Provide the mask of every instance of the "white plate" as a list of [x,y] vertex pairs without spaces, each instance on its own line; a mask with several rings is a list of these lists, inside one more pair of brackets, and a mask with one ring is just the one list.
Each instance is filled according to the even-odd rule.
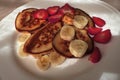
[[[0,24],[0,80],[41,80],[44,78],[49,80],[50,78],[58,80],[62,78],[63,80],[67,79],[72,80],[114,80],[120,80],[120,62],[119,64],[120,58],[120,52],[119,54],[120,45],[119,40],[120,42],[120,13],[116,9],[105,3],[101,1],[95,0],[85,0],[87,1],[79,0],[50,0],[52,1],[46,0],[35,0],[18,8],[15,10],[1,21]],[[14,24],[16,16],[17,16],[18,12],[22,11],[23,9],[32,7],[39,8],[46,8],[50,6],[58,5],[61,6],[65,4],[63,3],[68,3],[74,7],[79,8],[85,11],[92,16],[97,16],[103,18],[106,22],[104,29],[111,29],[112,34],[113,36],[111,42],[107,44],[96,44],[100,49],[102,53],[102,58],[100,62],[96,64],[90,64],[92,63],[88,62],[87,57],[78,61],[73,63],[74,60],[68,60],[62,65],[56,68],[48,70],[49,71],[44,72],[40,71],[35,65],[34,61],[28,58],[21,58],[16,56],[17,52],[16,47],[16,39],[18,34],[15,29],[15,24]]]

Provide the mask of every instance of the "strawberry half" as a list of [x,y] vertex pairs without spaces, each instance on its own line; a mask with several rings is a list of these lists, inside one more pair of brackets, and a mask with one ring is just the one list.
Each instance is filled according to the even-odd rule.
[[102,28],[93,27],[89,27],[88,29],[88,33],[92,35],[94,35],[102,31]]
[[48,21],[52,23],[54,23],[60,21],[63,15],[64,14],[59,13],[54,15],[53,15],[49,17],[48,16]]
[[95,17],[92,18],[96,25],[100,27],[103,27],[106,23],[104,20],[98,17],[93,16]]
[[92,62],[92,63],[96,63],[100,61],[101,57],[102,57],[100,51],[98,47],[95,47],[93,51],[89,57],[88,60]]
[[111,39],[112,35],[110,30],[108,29],[106,30],[101,32],[95,35],[93,38],[96,42],[101,43],[108,43]]
[[47,10],[49,14],[49,15],[53,15],[57,13],[60,7],[58,6],[52,6],[54,7],[49,7]]
[[46,9],[40,9],[34,12],[33,13],[33,17],[36,18],[46,20],[48,17],[48,13]]
[[76,10],[67,3],[59,9],[59,13],[63,13],[64,14],[68,13],[74,15],[75,11]]

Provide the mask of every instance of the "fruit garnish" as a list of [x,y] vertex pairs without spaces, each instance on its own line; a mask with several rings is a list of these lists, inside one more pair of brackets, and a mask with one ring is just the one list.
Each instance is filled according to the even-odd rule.
[[53,15],[49,17],[48,16],[48,21],[52,23],[54,23],[60,21],[63,15],[64,14],[59,13],[54,15]]
[[106,30],[101,32],[95,35],[93,38],[96,42],[101,43],[108,43],[111,39],[112,35],[110,29],[108,29]]
[[69,42],[65,40],[63,40],[60,36],[60,32],[58,32],[53,39],[52,45],[55,51],[64,56],[68,58],[73,58],[74,57],[70,52],[68,48],[69,48]]
[[92,18],[96,25],[100,27],[102,27],[107,23],[101,18],[93,16],[95,17]]
[[92,18],[91,18],[89,14],[82,10],[77,8],[75,8],[75,15],[79,15],[84,16],[88,19],[88,23],[85,28],[87,29],[89,27],[94,27],[95,25],[95,23],[94,23]]
[[35,10],[37,11],[33,12],[33,17],[35,18],[42,19],[46,20],[48,17],[48,13],[46,9],[38,9],[40,10]]
[[69,25],[73,25],[73,18],[75,17],[70,14],[65,14],[62,19],[62,20],[64,23],[65,24]]
[[64,14],[68,13],[74,15],[75,11],[76,10],[72,7],[67,3],[59,9],[59,12]]
[[21,42],[25,42],[31,35],[32,34],[26,33],[21,33],[18,37],[18,41]]
[[73,23],[75,27],[79,29],[84,29],[82,28],[86,27],[87,23],[88,25],[88,20],[85,16],[78,15],[74,16],[74,18]]
[[66,59],[66,58],[55,51],[54,50],[50,52],[52,53],[49,54],[50,61],[52,65],[53,66],[57,66],[63,63]]
[[48,55],[44,55],[40,57],[42,58],[39,59],[38,58],[36,63],[40,69],[44,71],[48,69],[49,68],[51,64],[50,65],[50,60]]
[[102,31],[102,28],[93,27],[89,27],[88,29],[88,33],[92,35],[94,35]]
[[24,44],[20,45],[19,51],[18,51],[20,56],[23,57],[27,57],[29,54],[23,51]]
[[55,15],[58,11],[60,7],[58,6],[51,6],[53,7],[49,7],[47,10],[50,16],[51,15]]
[[69,45],[69,49],[72,55],[74,55],[76,57],[82,57],[84,55],[88,48],[88,45],[85,41],[77,39],[76,40],[72,40]]
[[102,57],[100,51],[98,47],[95,47],[93,51],[89,57],[88,60],[92,62],[92,63],[96,63],[100,61],[101,57]]
[[73,27],[71,26],[65,25],[61,28],[60,33],[60,37],[64,40],[70,41],[74,38],[75,34],[75,31]]
[[88,46],[88,48],[86,54],[88,54],[93,51],[94,45],[94,41],[93,40],[87,32],[87,30],[78,30],[80,31],[76,31],[76,38],[84,41],[87,42]]

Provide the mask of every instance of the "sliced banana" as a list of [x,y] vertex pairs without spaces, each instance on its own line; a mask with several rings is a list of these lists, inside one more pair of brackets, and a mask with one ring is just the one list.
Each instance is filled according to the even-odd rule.
[[82,57],[85,53],[87,51],[88,45],[85,41],[81,40],[74,40],[70,42],[69,49],[72,55],[74,55],[76,57]]
[[49,56],[52,66],[56,66],[61,64],[67,59],[56,52],[54,51],[50,53]]
[[80,29],[83,29],[88,23],[88,19],[85,17],[80,15],[76,15],[74,18],[73,23],[74,26]]
[[68,25],[64,25],[61,30],[60,33],[60,37],[64,40],[65,40],[69,41],[73,39],[75,35],[75,31],[73,27]]
[[37,63],[36,61],[38,68],[39,66],[40,70],[44,70],[43,71],[47,70],[50,66],[51,64],[50,65],[50,60],[48,55],[45,55],[43,56],[39,59],[37,59]]
[[19,56],[23,57],[27,57],[28,55],[28,53],[24,52],[23,49],[24,44],[21,44],[19,50]]
[[31,54],[34,58],[39,59],[43,56],[51,53],[51,51],[54,51],[52,49],[44,52],[43,52],[36,54]]
[[41,52],[40,54],[30,54],[36,59],[40,59],[42,56]]
[[24,42],[29,38],[31,34],[29,33],[21,33],[18,37],[18,41],[20,42]]

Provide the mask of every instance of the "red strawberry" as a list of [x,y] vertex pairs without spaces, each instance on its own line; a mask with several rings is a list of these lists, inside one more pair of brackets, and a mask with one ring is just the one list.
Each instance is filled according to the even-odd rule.
[[95,63],[99,62],[101,58],[101,54],[99,48],[97,47],[95,47],[93,51],[89,57],[88,60],[89,60],[93,63]]
[[107,23],[102,19],[98,17],[93,17],[93,20],[97,26],[102,27]]
[[101,43],[106,43],[110,41],[112,36],[111,32],[108,28],[107,30],[101,32],[95,35],[93,38],[96,42]]
[[69,13],[73,15],[74,15],[75,11],[76,10],[72,7],[67,3],[59,9],[59,12],[65,14],[65,13]]
[[47,10],[49,14],[49,15],[53,15],[57,13],[60,7],[58,6],[52,6],[54,7],[49,7]]
[[48,21],[52,23],[60,21],[63,15],[64,14],[59,13],[54,15],[53,15],[49,17],[48,16]]
[[33,13],[33,17],[36,18],[40,19],[44,19],[44,20],[48,18],[48,14],[47,10],[43,9],[40,9],[38,10]]
[[102,28],[93,27],[89,27],[88,29],[88,33],[91,33],[89,34],[94,35],[102,31]]

